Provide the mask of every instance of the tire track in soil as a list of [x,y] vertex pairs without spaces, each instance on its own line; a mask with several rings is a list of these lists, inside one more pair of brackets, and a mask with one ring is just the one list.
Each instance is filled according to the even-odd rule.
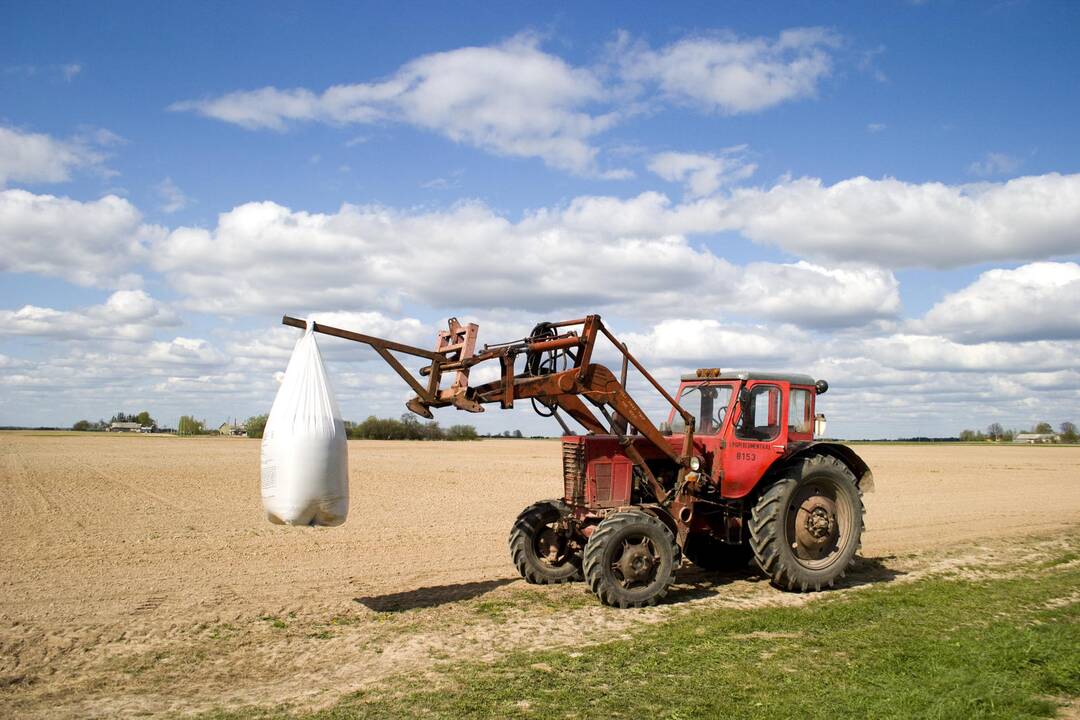
[[196,509],[173,500],[154,492],[125,481],[109,476],[103,471],[95,467],[86,461],[80,461],[80,466],[91,473],[104,482],[117,485],[131,492],[145,496],[175,511],[186,513],[195,513]]
[[[86,527],[78,518],[71,514],[62,512],[62,504],[57,501],[55,497],[50,498],[50,491],[46,489],[44,482],[35,478],[35,472],[27,467],[27,461],[17,452],[13,451],[7,456],[14,471],[13,477],[20,478],[25,486],[37,500],[38,509],[35,515],[47,517],[50,524],[60,523],[65,525],[72,526],[82,533],[86,533]],[[35,503],[29,502],[33,512]]]
[[26,504],[31,514],[38,515],[50,515],[53,507],[37,485],[30,481],[26,465],[17,452],[13,450],[4,457],[9,469],[15,497]]
[[139,613],[144,613],[158,610],[170,597],[165,594],[158,594],[147,597],[134,608],[134,612]]

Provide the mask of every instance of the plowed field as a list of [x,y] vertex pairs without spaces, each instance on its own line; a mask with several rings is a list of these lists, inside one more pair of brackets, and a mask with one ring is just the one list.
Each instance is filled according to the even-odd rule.
[[[597,607],[581,588],[535,589],[518,580],[507,556],[506,537],[514,517],[527,503],[561,494],[560,446],[554,441],[487,441],[464,443],[350,442],[351,509],[348,523],[338,528],[292,528],[270,525],[262,514],[258,492],[259,442],[241,439],[67,434],[0,433],[0,716],[76,716],[166,712],[307,699],[317,705],[388,675],[463,653],[483,658],[504,648],[559,643],[558,624],[544,620],[564,613],[587,613],[597,632],[662,617],[680,604],[678,591],[664,609],[619,612]],[[913,554],[926,561],[983,545],[1001,547],[1012,536],[1043,534],[1080,523],[1080,447],[857,446],[875,473],[877,490],[867,496],[867,527],[862,555],[878,568],[864,572],[867,583]],[[708,582],[691,567],[680,573],[684,601],[786,602],[789,597],[747,577]],[[493,601],[537,603],[525,621],[504,624],[483,614]]]

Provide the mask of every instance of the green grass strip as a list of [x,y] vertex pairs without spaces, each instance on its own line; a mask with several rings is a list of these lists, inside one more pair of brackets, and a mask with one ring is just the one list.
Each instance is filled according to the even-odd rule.
[[[305,716],[325,720],[344,718],[768,718],[1021,718],[1053,716],[1055,698],[1080,695],[1080,634],[1076,599],[1080,583],[1080,568],[1045,560],[1025,566],[1023,576],[983,580],[956,576],[882,585],[842,595],[826,595],[803,607],[747,609],[694,609],[670,622],[638,628],[633,637],[575,649],[514,653],[494,663],[452,663],[442,668],[437,684],[404,677],[380,689],[348,696],[332,709]],[[278,717],[278,711],[243,711],[218,715],[223,718]],[[1076,557],[1074,550],[1061,549],[1060,558]]]

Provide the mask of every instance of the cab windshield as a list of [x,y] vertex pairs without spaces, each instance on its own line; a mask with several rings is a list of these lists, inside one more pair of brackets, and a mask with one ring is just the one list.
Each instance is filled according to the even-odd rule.
[[[682,387],[676,401],[696,418],[695,434],[706,435],[718,433],[726,417],[733,391],[733,384],[729,383],[706,382],[700,384],[686,385]],[[671,421],[672,433],[685,433],[685,424],[680,414],[675,411]]]

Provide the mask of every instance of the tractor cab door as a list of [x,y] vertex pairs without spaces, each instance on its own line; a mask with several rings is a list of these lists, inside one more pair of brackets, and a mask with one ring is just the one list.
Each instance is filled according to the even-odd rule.
[[723,472],[720,492],[724,497],[739,498],[749,493],[776,459],[785,452],[787,441],[787,404],[785,400],[789,390],[787,383],[778,381],[751,380],[744,385],[734,406],[733,421],[726,426],[721,461]]

